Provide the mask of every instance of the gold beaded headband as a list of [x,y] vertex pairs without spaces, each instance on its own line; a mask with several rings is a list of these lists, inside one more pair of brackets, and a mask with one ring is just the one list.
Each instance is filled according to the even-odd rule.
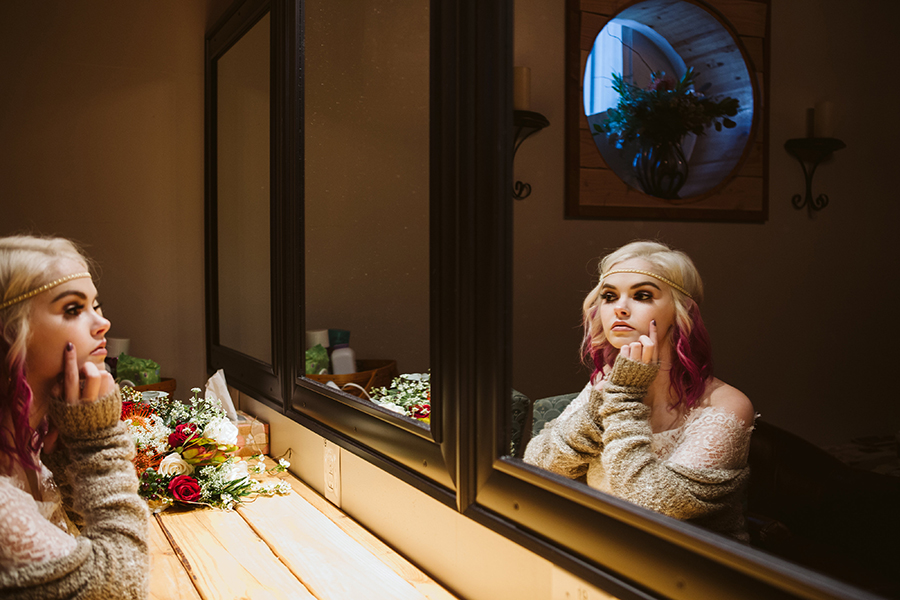
[[17,303],[26,300],[61,284],[78,278],[91,277],[90,272],[82,272],[73,274],[54,280],[35,289],[15,297],[0,304],[0,310],[4,309]]
[[636,269],[617,269],[615,270],[611,270],[601,276],[600,281],[606,278],[608,275],[620,273],[636,273],[650,276],[665,283],[692,299],[693,299],[692,295],[681,286],[664,277],[648,271]]

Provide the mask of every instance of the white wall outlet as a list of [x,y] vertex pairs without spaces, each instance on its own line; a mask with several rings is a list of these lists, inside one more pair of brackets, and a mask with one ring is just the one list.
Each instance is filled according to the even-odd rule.
[[341,491],[340,446],[325,440],[324,443],[324,494],[326,499],[333,503],[337,507],[341,507]]
[[566,571],[556,566],[552,566],[551,579],[551,600],[615,600],[615,597],[595,587]]

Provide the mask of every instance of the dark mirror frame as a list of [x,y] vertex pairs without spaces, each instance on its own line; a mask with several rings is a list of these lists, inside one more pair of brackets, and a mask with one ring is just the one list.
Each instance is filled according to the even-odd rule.
[[271,3],[273,35],[272,178],[273,366],[261,364],[217,344],[214,177],[210,178],[210,154],[214,155],[214,59],[271,5],[266,0],[245,0],[223,18],[208,40],[207,104],[207,203],[208,357],[210,369],[225,368],[230,384],[451,507],[618,598],[807,598],[874,598],[870,594],[688,524],[640,508],[508,457],[511,409],[512,203],[512,36],[513,0],[431,0],[431,356],[434,409],[430,432],[305,379],[298,369],[303,330],[303,94],[303,2]]
[[[209,370],[224,369],[228,374],[229,381],[241,382],[240,389],[261,399],[274,408],[281,410],[283,394],[283,377],[279,368],[284,356],[284,330],[281,306],[281,260],[277,250],[282,242],[278,225],[281,188],[276,173],[279,160],[283,160],[284,154],[277,131],[276,123],[280,121],[284,106],[275,95],[277,84],[274,76],[277,66],[285,60],[280,49],[284,47],[283,40],[276,35],[288,16],[282,3],[272,3],[268,0],[247,0],[233,5],[207,35],[205,45],[206,61],[205,84],[205,231],[206,321],[207,331],[206,342],[207,362]],[[270,208],[271,237],[270,242],[272,282],[271,290],[272,338],[272,364],[264,362],[221,344],[219,334],[219,314],[217,204],[217,61],[267,13],[271,12],[270,32],[272,73],[270,155],[272,178]]]

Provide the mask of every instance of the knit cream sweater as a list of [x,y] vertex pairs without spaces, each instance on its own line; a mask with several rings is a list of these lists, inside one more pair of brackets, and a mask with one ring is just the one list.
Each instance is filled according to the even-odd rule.
[[[660,459],[651,448],[652,432],[649,422],[650,410],[642,401],[659,368],[619,356],[601,391],[592,390],[588,401],[579,407],[573,406],[547,425],[527,446],[524,458],[526,462],[574,479],[586,479],[588,484],[644,507],[682,520],[686,520],[744,541],[747,537],[742,509],[742,493],[749,475],[745,449],[737,464],[717,465],[696,468],[674,461]],[[726,444],[732,441],[744,449],[749,442],[749,428],[730,426],[724,421],[720,432]]]
[[0,597],[11,599],[55,599],[68,598],[84,600],[143,599],[149,594],[148,509],[137,493],[137,480],[132,462],[134,443],[120,419],[121,398],[118,389],[113,393],[89,404],[70,405],[55,399],[51,405],[51,419],[59,429],[62,446],[53,453],[63,471],[53,471],[60,478],[70,510],[78,514],[83,525],[72,552],[48,560],[0,570]]

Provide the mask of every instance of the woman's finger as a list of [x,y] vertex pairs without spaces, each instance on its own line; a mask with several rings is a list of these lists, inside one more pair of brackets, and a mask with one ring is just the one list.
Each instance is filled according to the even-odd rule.
[[651,358],[651,362],[655,364],[659,361],[658,333],[657,325],[655,319],[651,321],[649,336],[653,344],[653,350]]
[[105,397],[114,391],[116,384],[111,374],[104,369],[100,373],[100,385],[98,395],[98,397]]
[[630,344],[626,344],[622,346],[620,350],[620,354],[625,358],[631,358],[630,351]]
[[653,360],[655,349],[655,345],[649,336],[641,336],[640,339],[641,348],[638,356],[640,361],[644,363],[650,364]]
[[69,404],[73,404],[77,403],[80,397],[79,375],[77,363],[77,358],[74,346],[71,342],[68,342],[64,351],[63,377],[65,401]]
[[84,376],[84,387],[81,393],[81,400],[91,402],[97,400],[101,382],[101,374],[96,365],[91,362],[86,362],[82,369]]

